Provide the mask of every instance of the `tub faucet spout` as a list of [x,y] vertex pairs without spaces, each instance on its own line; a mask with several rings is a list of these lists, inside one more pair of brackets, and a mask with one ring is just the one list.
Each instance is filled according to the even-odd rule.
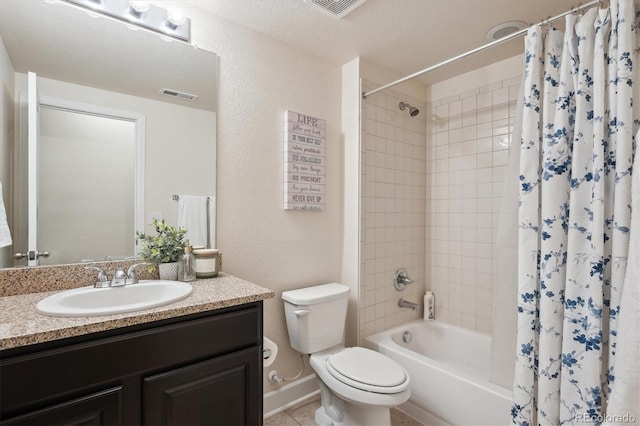
[[407,301],[408,300],[403,299],[399,299],[398,302],[398,306],[404,308],[408,308],[412,310],[414,313],[419,307],[419,305],[415,303]]

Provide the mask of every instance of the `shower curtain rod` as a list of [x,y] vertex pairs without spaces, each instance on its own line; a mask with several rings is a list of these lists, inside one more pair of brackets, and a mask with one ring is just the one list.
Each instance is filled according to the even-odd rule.
[[[528,27],[484,45],[446,60],[417,72],[368,92],[362,92],[362,98],[364,99],[371,95],[425,74],[441,67],[479,52],[493,47],[527,33]],[[570,10],[547,19],[539,23],[540,25],[544,25],[565,17],[565,16],[580,10],[602,3],[602,0],[593,0],[576,7]]]

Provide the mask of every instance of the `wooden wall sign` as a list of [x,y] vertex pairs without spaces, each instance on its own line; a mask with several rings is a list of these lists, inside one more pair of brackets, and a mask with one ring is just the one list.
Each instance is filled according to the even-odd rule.
[[323,210],[325,205],[326,169],[325,143],[326,139],[326,120],[290,111],[285,111],[284,126],[284,210],[300,210],[319,211]]

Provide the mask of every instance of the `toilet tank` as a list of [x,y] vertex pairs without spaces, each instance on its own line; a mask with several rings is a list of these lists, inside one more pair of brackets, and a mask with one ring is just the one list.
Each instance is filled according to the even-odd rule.
[[344,335],[348,301],[349,287],[336,283],[321,285],[282,292],[282,299],[284,300],[286,321],[291,345],[296,351],[306,354],[315,353],[344,343]]

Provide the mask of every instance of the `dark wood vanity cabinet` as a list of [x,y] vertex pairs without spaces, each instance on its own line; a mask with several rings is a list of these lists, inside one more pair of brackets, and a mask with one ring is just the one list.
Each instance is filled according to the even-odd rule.
[[262,420],[262,301],[221,310],[212,311],[25,347],[0,351],[0,425],[21,425],[204,425],[260,425]]

